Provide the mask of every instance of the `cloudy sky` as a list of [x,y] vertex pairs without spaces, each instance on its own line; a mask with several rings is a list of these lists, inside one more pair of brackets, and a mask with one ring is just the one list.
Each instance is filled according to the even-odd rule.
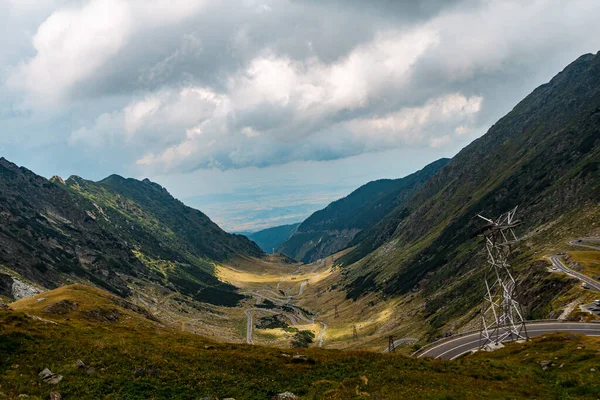
[[303,220],[308,214],[370,180],[403,176],[443,156],[451,156],[486,130],[534,88],[545,82],[581,54],[600,50],[600,0],[421,0],[216,0],[0,0],[0,155],[45,176],[76,174],[95,181],[112,173],[156,180],[185,202],[200,209],[228,230],[247,230]]

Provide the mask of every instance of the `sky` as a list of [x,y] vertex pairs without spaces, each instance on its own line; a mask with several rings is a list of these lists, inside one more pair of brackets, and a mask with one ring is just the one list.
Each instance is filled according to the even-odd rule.
[[0,155],[47,177],[77,175],[97,181],[111,174],[155,180],[187,204],[201,210],[228,231],[249,231],[298,221],[370,180],[405,176],[442,157],[451,157],[478,137],[536,87],[544,83],[582,54],[600,51],[600,2],[596,0],[369,0],[4,0],[0,0]]

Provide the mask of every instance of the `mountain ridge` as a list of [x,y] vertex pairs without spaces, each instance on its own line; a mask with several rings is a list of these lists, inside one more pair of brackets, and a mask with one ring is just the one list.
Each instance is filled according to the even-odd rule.
[[264,229],[254,232],[243,233],[243,235],[258,244],[261,249],[266,253],[272,253],[274,249],[278,249],[290,236],[296,232],[301,223],[300,221],[299,223],[281,225]]
[[439,169],[447,163],[450,159],[443,158],[427,165],[420,170],[401,178],[395,179],[383,179],[369,182],[355,190],[347,196],[331,203],[325,208],[314,213],[301,223],[297,230],[278,250],[289,257],[306,262],[312,262],[330,255],[350,246],[355,245],[362,232],[369,229],[380,221],[391,209],[402,205],[423,184]]
[[131,279],[147,284],[160,284],[167,290],[178,291],[197,300],[232,306],[243,296],[237,294],[234,287],[218,280],[214,275],[214,262],[220,262],[237,255],[262,257],[264,253],[252,242],[243,236],[227,234],[202,213],[187,206],[171,196],[165,188],[146,179],[142,181],[113,175],[99,182],[89,181],[75,175],[64,181],[56,176],[48,180],[3,158],[0,161],[0,211],[3,216],[0,232],[0,242],[5,250],[0,256],[0,263],[20,276],[44,287],[51,288],[71,283],[88,282],[125,297],[132,294]]

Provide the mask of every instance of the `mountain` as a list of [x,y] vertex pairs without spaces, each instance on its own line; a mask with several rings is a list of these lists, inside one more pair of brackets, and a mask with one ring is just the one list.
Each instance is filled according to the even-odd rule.
[[[539,288],[549,276],[545,270],[542,251],[575,235],[592,233],[599,223],[600,179],[600,53],[584,55],[568,66],[548,83],[537,88],[485,134],[465,148],[426,182],[410,199],[390,212],[376,225],[363,235],[361,244],[341,260],[346,266],[346,289],[349,297],[356,298],[370,291],[382,292],[386,297],[416,292],[427,299],[426,317],[434,329],[460,316],[480,301],[483,290],[483,258],[479,255],[480,240],[472,236],[481,227],[476,214],[496,216],[518,206],[518,217],[524,221],[518,232],[524,239],[515,257],[514,263],[520,274],[523,297],[540,296]],[[528,316],[535,316],[535,310],[548,305],[542,302],[531,301],[527,310]],[[560,283],[545,287],[551,296],[563,290]]]
[[357,189],[349,195],[330,204],[325,208],[314,213],[303,222],[296,231],[278,250],[289,257],[306,262],[312,262],[337,252],[360,241],[361,235],[382,220],[391,210],[403,206],[423,184],[441,168],[448,163],[449,159],[440,159],[428,165],[419,171],[400,179],[384,179],[370,182]]
[[295,233],[300,224],[299,223],[278,226],[250,233],[245,233],[245,236],[256,243],[265,253],[273,253],[273,249],[278,249],[291,235]]
[[[100,182],[93,182],[74,176],[64,181],[57,177],[47,180],[22,167],[18,167],[2,158],[0,164],[0,265],[5,279],[53,288],[69,283],[88,282],[122,296],[130,296],[136,286],[158,285],[169,291],[177,291],[198,300],[216,304],[233,305],[243,296],[237,294],[233,286],[220,282],[214,275],[214,264],[237,255],[262,256],[263,252],[251,241],[240,235],[230,235],[222,230],[201,212],[188,207],[173,197],[161,186],[148,180],[127,179],[114,175]],[[11,293],[0,293],[9,298]]]

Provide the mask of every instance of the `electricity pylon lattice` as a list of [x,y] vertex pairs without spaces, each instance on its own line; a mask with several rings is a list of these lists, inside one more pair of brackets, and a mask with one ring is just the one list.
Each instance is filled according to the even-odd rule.
[[515,219],[517,207],[494,220],[477,215],[488,223],[481,230],[483,235],[487,260],[489,267],[485,277],[486,292],[484,297],[481,315],[482,319],[481,340],[481,348],[506,341],[523,339],[527,340],[528,336],[520,304],[516,301],[517,291],[517,284],[513,276],[509,262],[509,257],[513,247],[518,239],[514,232],[515,228],[520,225],[520,221]]

